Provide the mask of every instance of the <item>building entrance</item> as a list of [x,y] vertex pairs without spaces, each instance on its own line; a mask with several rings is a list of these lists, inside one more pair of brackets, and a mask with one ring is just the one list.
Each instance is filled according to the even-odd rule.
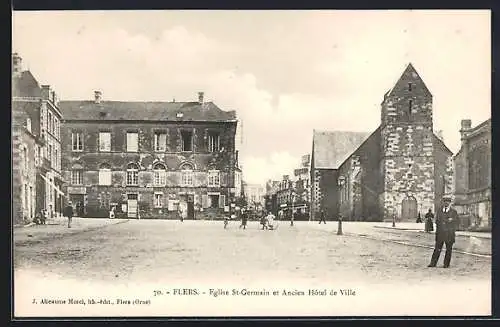
[[401,220],[404,221],[416,221],[417,215],[418,215],[417,202],[416,198],[412,196],[409,196],[402,200],[402,207]]

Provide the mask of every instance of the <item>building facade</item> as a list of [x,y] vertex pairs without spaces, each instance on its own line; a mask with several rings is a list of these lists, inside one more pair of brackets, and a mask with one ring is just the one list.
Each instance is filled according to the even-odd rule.
[[107,216],[113,207],[117,215],[133,218],[178,218],[178,208],[182,211],[186,219],[212,219],[221,218],[236,194],[235,183],[235,173],[238,169],[237,154],[235,150],[235,134],[237,123],[235,111],[223,111],[211,102],[205,102],[203,92],[199,93],[198,102],[135,102],[103,101],[101,92],[96,90],[93,101],[61,101],[60,105],[65,116],[62,137],[69,141],[64,145],[62,162],[64,174],[68,181],[66,188],[69,197],[73,203],[82,203],[80,215],[92,217]]
[[14,208],[20,208],[24,208],[22,215],[15,209],[15,217],[23,216],[30,220],[43,209],[47,210],[48,216],[53,217],[61,214],[64,195],[61,189],[63,182],[61,172],[61,148],[60,127],[62,115],[58,107],[58,101],[56,93],[47,85],[40,86],[38,82],[29,70],[24,70],[22,66],[22,58],[16,52],[12,56],[12,101],[13,123],[12,129],[13,135],[13,193],[14,199],[21,197],[18,205],[14,200]]
[[265,194],[265,187],[259,184],[255,184],[245,183],[244,186],[244,193],[247,198],[248,206],[249,210],[259,210],[263,207],[265,202],[264,198]]
[[368,220],[395,219],[401,221],[415,221],[419,213],[422,217],[430,209],[435,212],[440,209],[441,199],[444,194],[452,194],[454,190],[452,153],[433,131],[433,116],[432,95],[412,65],[409,64],[393,88],[385,94],[381,107],[381,125],[340,165],[336,182],[339,192],[339,210],[345,220]]
[[36,177],[35,154],[35,149],[41,145],[40,141],[33,133],[32,122],[23,107],[21,103],[12,103],[12,187],[14,223],[18,224],[32,221],[35,216],[37,208],[36,201]]
[[268,180],[266,184],[266,193],[264,197],[265,205],[265,210],[274,214],[275,215],[277,215],[279,210],[278,192],[279,192],[282,186],[282,181],[278,181]]
[[461,135],[461,148],[454,157],[455,175],[455,206],[460,214],[471,218],[467,225],[486,226],[492,227],[491,176],[491,119],[490,118],[472,129],[472,120],[462,120],[460,133]]
[[311,175],[310,171],[311,163],[311,155],[307,154],[302,156],[301,160],[301,164],[300,168],[294,169],[294,192],[295,196],[294,203],[294,211],[297,217],[301,219],[305,219],[309,220],[310,216],[311,198]]
[[310,178],[311,182],[310,201],[310,219],[315,220],[319,219],[320,212],[324,211],[327,219],[332,219],[338,216],[339,209],[338,206],[339,197],[337,184],[338,170],[340,166],[361,143],[367,138],[368,134],[361,132],[337,131],[323,131],[313,130],[313,141],[311,159]]

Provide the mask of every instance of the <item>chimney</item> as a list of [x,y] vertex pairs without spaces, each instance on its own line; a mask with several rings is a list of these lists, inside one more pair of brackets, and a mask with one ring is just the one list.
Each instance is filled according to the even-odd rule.
[[43,100],[52,101],[52,93],[50,85],[41,85],[41,92],[42,98]]
[[100,104],[100,103],[102,99],[102,92],[100,90],[96,90],[95,92],[94,90],[94,99],[96,104]]
[[198,100],[199,104],[203,104],[204,102],[204,92],[198,92]]
[[58,97],[55,91],[52,91],[51,94],[51,100],[54,105],[57,106],[59,101],[58,98]]
[[12,72],[13,76],[18,77],[22,72],[22,59],[19,55],[18,53],[13,53],[12,56]]
[[468,133],[471,128],[472,123],[470,119],[463,119],[465,120],[461,120],[461,130],[460,128],[461,139],[463,140],[467,137]]

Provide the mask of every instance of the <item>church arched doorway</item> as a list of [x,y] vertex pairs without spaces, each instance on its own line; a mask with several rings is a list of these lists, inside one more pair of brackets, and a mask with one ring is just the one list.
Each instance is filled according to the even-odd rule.
[[415,221],[417,217],[418,213],[417,201],[415,197],[411,196],[407,196],[406,198],[402,200],[402,205],[401,220],[404,221]]

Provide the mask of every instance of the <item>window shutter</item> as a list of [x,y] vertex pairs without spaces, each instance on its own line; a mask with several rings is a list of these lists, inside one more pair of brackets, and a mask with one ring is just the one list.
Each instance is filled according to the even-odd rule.
[[160,133],[159,140],[159,146],[160,144],[159,149],[161,151],[165,151],[166,147],[166,134],[162,133],[161,135]]
[[225,204],[225,195],[220,195],[219,200],[219,208],[224,208]]
[[202,207],[204,208],[208,208],[208,195],[204,195],[206,194],[202,195]]

